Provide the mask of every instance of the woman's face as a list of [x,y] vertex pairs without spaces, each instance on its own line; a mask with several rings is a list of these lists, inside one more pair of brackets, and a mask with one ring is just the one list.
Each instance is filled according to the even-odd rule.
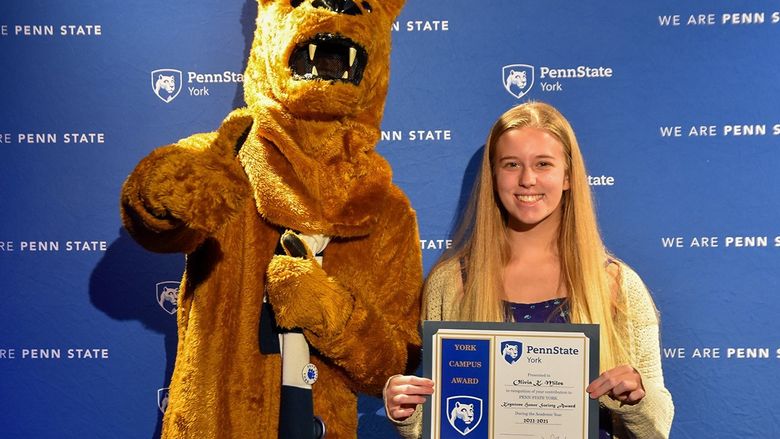
[[528,127],[518,129],[510,129],[500,136],[497,142],[493,166],[496,190],[499,198],[508,215],[509,227],[520,230],[528,230],[540,224],[552,221],[556,228],[560,221],[562,193],[570,188],[563,146],[555,137],[545,130]]

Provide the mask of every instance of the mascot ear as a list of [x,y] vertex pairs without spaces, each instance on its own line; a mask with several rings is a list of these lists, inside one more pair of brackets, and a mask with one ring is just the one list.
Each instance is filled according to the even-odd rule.
[[211,146],[212,150],[221,156],[230,157],[237,155],[241,147],[246,139],[253,124],[252,117],[244,114],[240,111],[235,111],[224,120],[217,133],[217,136]]

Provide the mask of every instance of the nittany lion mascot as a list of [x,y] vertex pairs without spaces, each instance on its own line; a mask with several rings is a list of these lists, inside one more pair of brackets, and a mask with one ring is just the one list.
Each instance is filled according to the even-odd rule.
[[419,352],[418,326],[422,269],[415,215],[406,197],[392,184],[389,164],[375,152],[388,82],[391,27],[405,0],[259,0],[257,27],[245,77],[244,91],[247,107],[231,112],[216,132],[197,134],[154,151],[139,163],[123,186],[121,202],[123,222],[134,238],[151,251],[186,253],[187,261],[178,303],[178,350],[163,427],[164,438],[271,438],[356,437],[357,425],[357,392],[379,393],[388,376],[406,371]]

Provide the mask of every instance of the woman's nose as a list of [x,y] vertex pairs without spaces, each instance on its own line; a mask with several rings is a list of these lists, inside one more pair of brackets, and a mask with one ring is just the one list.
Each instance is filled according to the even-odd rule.
[[527,169],[523,169],[525,170],[521,171],[519,182],[520,186],[529,187],[535,185],[536,177],[534,171]]

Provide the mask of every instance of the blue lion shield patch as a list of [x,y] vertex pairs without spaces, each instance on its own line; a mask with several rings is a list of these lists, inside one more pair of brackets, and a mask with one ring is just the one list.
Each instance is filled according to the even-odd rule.
[[501,354],[505,361],[509,364],[513,364],[519,360],[522,355],[523,343],[518,341],[505,341],[501,343]]
[[462,435],[465,436],[472,432],[481,422],[483,410],[483,400],[477,397],[462,395],[447,397],[446,404],[449,424],[458,432]]

